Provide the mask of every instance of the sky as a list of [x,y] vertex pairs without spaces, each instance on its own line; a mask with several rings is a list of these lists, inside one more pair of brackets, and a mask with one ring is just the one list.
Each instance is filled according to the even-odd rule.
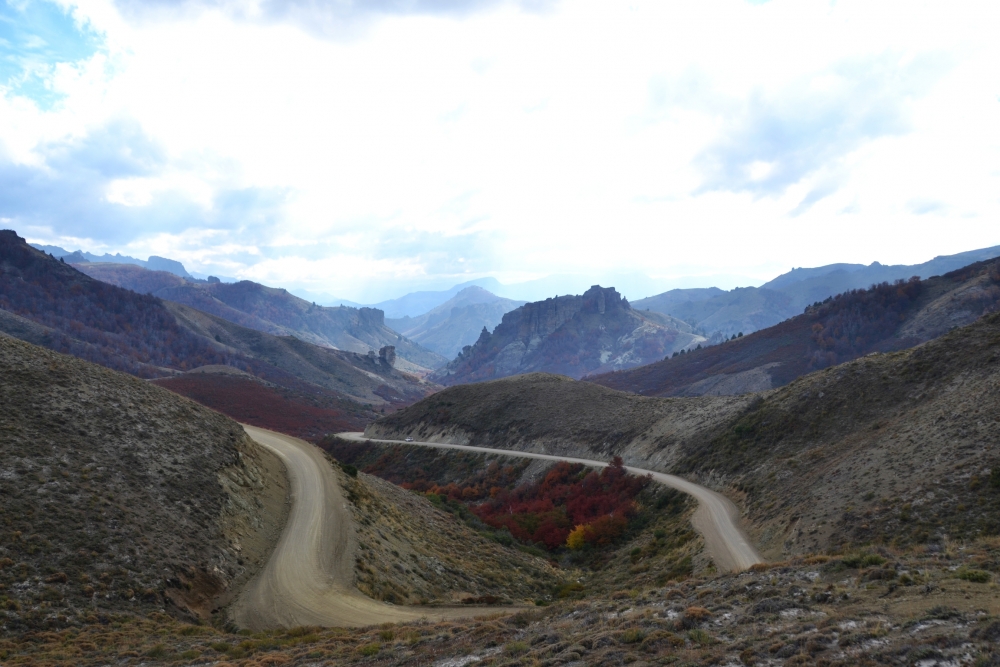
[[229,276],[370,303],[418,289],[439,289],[488,275],[508,284],[561,274],[588,284],[641,274],[651,287],[759,284],[794,267],[840,262],[905,264],[1000,243],[1000,4],[993,2],[918,2],[779,0],[620,1],[492,0],[0,0],[0,224],[33,242],[143,257],[153,254],[178,259],[191,271]]

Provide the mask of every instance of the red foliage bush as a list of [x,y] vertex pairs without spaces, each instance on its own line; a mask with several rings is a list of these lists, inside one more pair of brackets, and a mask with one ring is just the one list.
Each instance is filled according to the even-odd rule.
[[[496,528],[507,528],[518,540],[543,544],[551,550],[562,546],[574,525],[589,524],[586,541],[595,544],[608,544],[623,533],[635,511],[635,497],[649,483],[647,478],[631,476],[624,469],[620,458],[616,457],[611,464],[599,472],[579,464],[559,463],[553,466],[540,483],[523,484],[511,490],[503,489],[471,510],[484,522]],[[462,498],[451,495],[451,489],[444,488],[444,494],[457,500]]]

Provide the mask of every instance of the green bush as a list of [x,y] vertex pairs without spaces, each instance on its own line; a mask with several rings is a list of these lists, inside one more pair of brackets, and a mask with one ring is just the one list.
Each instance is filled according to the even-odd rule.
[[715,643],[715,639],[710,634],[703,630],[699,629],[693,629],[688,632],[688,636],[691,641],[701,645],[709,645]]
[[859,568],[875,566],[879,566],[885,563],[886,559],[876,554],[854,554],[843,557],[841,562],[847,567],[852,568]]
[[512,655],[517,655],[525,653],[529,650],[529,646],[526,642],[520,641],[515,641],[507,644],[504,648],[505,653]]
[[625,630],[622,637],[622,642],[627,644],[638,643],[642,641],[646,637],[646,633],[642,629],[636,628]]
[[358,471],[356,467],[352,465],[339,462],[340,467],[344,473],[351,477],[357,477]]
[[966,570],[960,570],[957,574],[959,579],[976,583],[988,583],[991,579],[991,574],[985,571],[973,569]]
[[159,658],[164,657],[168,653],[164,644],[157,644],[146,651],[145,654],[147,657],[154,658]]
[[362,646],[358,648],[358,652],[363,656],[369,657],[375,655],[379,653],[381,649],[380,643],[371,643]]

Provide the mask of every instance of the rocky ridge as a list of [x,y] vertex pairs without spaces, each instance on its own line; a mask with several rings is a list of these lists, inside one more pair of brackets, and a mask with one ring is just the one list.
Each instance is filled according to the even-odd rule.
[[595,286],[580,296],[563,296],[527,304],[507,313],[492,333],[484,328],[475,344],[464,349],[454,361],[432,374],[431,379],[445,385],[479,381],[535,371],[554,372],[578,378],[590,373],[636,366],[669,356],[673,351],[694,346],[704,339],[691,333],[691,327],[665,316],[637,311],[613,288]]

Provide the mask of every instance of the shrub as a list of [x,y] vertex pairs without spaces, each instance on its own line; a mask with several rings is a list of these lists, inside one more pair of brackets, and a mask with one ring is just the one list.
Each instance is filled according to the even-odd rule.
[[632,628],[625,631],[622,636],[622,642],[627,644],[638,643],[642,641],[646,637],[646,633],[641,628]]
[[844,557],[841,562],[847,567],[852,568],[859,568],[875,566],[880,566],[886,562],[886,559],[876,554],[853,554]]
[[691,641],[701,645],[710,645],[716,642],[715,640],[710,634],[703,630],[699,629],[693,629],[688,632],[688,636]]
[[357,477],[358,470],[355,466],[348,464],[343,463],[339,463],[340,467],[344,473],[351,477]]
[[159,658],[164,657],[168,653],[164,644],[157,644],[146,651],[145,656],[152,658]]
[[585,532],[590,527],[586,524],[582,524],[575,527],[569,534],[566,541],[566,546],[572,550],[580,550],[585,544]]
[[379,653],[381,649],[380,643],[371,643],[359,647],[358,652],[363,656],[369,657],[375,655]]
[[515,641],[507,644],[504,648],[504,652],[510,655],[519,655],[529,651],[529,646],[526,642],[520,641]]
[[965,570],[961,570],[956,574],[959,579],[976,583],[988,583],[991,579],[991,575],[987,571],[972,569]]

